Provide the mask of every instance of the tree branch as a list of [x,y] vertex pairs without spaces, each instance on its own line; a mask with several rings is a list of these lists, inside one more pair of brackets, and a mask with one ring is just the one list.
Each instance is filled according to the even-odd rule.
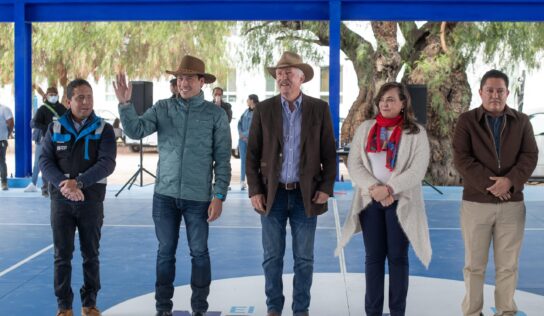
[[448,53],[448,48],[447,46],[445,36],[446,38],[446,28],[447,22],[443,22],[441,23],[440,32],[440,38],[441,46],[444,52],[447,53]]
[[285,40],[293,40],[316,44],[321,45],[319,40],[314,40],[305,38],[298,36],[291,35],[288,35],[284,36],[280,36],[275,39],[280,41]]
[[242,35],[245,36],[250,33],[259,29],[265,28],[266,27],[270,25],[274,21],[267,21],[263,23],[250,28],[245,31],[244,31]]

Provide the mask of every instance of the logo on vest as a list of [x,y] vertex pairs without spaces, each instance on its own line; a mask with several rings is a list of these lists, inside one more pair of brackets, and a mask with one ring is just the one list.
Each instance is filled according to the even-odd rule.
[[57,147],[57,151],[64,151],[68,149],[68,146],[66,145],[58,145]]

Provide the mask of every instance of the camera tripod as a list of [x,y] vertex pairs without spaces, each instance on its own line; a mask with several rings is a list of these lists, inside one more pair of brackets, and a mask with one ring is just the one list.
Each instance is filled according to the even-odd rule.
[[148,174],[154,178],[156,178],[156,176],[152,173],[143,167],[143,146],[142,139],[140,139],[140,145],[139,149],[140,157],[140,163],[138,169],[131,177],[115,195],[115,197],[116,197],[128,186],[127,190],[129,190],[136,181],[139,175],[140,179],[140,183],[139,186],[143,188],[143,172],[147,173]]

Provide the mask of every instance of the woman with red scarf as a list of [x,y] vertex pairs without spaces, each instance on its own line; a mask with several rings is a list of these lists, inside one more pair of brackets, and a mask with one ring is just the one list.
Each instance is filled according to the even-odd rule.
[[366,256],[365,261],[365,273],[366,283],[365,306],[366,315],[373,316],[383,314],[385,262],[387,258],[389,277],[389,310],[391,316],[405,316],[409,272],[408,247],[411,243],[416,254],[427,268],[432,254],[421,186],[429,161],[429,145],[425,129],[415,121],[409,93],[404,85],[394,82],[383,84],[374,101],[379,111],[375,119],[365,121],[358,128],[353,139],[348,160],[348,168],[354,187],[354,196],[350,213],[346,219],[337,253],[347,244],[352,235],[362,230]]

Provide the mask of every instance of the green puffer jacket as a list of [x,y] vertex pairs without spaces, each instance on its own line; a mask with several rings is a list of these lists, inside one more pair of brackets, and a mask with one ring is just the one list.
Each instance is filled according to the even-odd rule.
[[[212,103],[204,100],[203,91],[198,95],[186,100],[180,98],[174,99],[164,99],[159,101],[142,115],[138,116],[132,104],[128,103],[119,105],[120,118],[126,135],[134,139],[140,139],[157,131],[159,158],[156,175],[155,192],[164,195],[176,198],[200,201],[209,201],[216,193],[226,196],[231,177],[230,155],[231,149],[231,134],[225,111]],[[215,182],[212,188],[212,182],[215,177]]]

